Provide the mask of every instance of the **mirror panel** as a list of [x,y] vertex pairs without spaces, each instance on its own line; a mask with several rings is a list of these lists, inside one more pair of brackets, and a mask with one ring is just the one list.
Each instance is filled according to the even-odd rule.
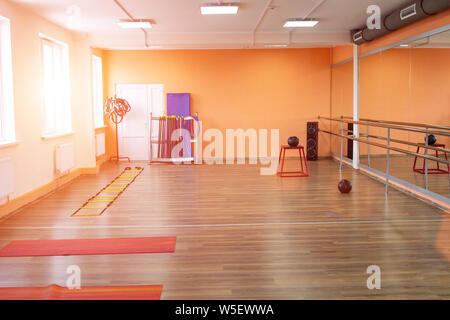
[[[384,120],[450,126],[450,30],[442,33],[421,39],[387,50],[364,57],[360,59],[360,119]],[[392,176],[411,183],[422,188],[426,188],[425,175],[413,170],[415,157],[399,152],[391,151],[390,158],[390,172]],[[386,149],[360,144],[360,162],[378,171],[386,172]],[[391,129],[391,146],[396,147],[413,152],[417,152],[417,144],[424,144],[425,134]],[[443,196],[449,197],[449,175],[443,172],[439,174],[428,174],[428,189]],[[370,141],[386,144],[387,128],[369,128]],[[437,144],[441,144],[450,150],[450,137],[436,136]],[[437,168],[437,162],[428,160],[429,169]],[[361,135],[367,134],[367,127],[363,126],[359,129]],[[423,168],[423,160],[418,158],[415,166]],[[447,165],[439,164],[440,169],[447,171]],[[413,145],[395,142],[395,140],[404,141]],[[444,152],[437,152],[441,158],[445,157]],[[429,154],[436,155],[436,151],[429,150]],[[347,110],[344,115],[352,115]],[[420,147],[420,152],[424,154],[424,149]]]

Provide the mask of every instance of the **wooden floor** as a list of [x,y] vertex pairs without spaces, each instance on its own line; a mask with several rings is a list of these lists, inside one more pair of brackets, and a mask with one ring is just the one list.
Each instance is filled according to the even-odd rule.
[[[392,176],[413,184],[422,188],[425,188],[425,175],[413,171],[414,157],[407,155],[395,155],[390,158],[390,173]],[[447,174],[429,174],[429,190],[440,195],[450,198],[450,191],[449,182],[450,176]],[[371,167],[377,170],[386,173],[386,156],[377,156],[371,158]],[[422,169],[423,162],[421,158],[417,160],[416,168]],[[368,161],[367,156],[361,156],[361,163],[367,165],[368,165]],[[429,168],[436,168],[436,162],[428,161]],[[447,170],[447,165],[440,164],[441,169]]]
[[[83,202],[120,173],[127,164],[106,163],[97,176],[89,175],[82,176],[58,191],[0,222],[0,247],[15,239],[59,239],[158,236],[177,236],[176,253],[121,255],[0,258],[0,286],[46,286],[53,283],[64,286],[66,282],[66,267],[73,264],[79,265],[82,271],[82,285],[110,285],[163,284],[163,299],[397,299],[450,299],[450,215],[393,189],[385,199],[383,184],[345,167],[343,176],[353,181],[353,191],[346,195],[339,194],[336,186],[339,179],[338,163],[330,159],[309,163],[311,176],[307,178],[283,178],[260,175],[258,166],[246,165],[184,166],[135,164],[145,166],[145,170],[108,210],[100,217],[69,217]],[[378,265],[381,269],[381,290],[369,290],[366,286],[368,265]]]

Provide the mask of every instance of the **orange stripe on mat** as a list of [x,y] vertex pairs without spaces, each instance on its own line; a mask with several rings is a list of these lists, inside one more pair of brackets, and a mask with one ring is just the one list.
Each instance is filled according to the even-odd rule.
[[176,237],[142,237],[140,238],[117,238],[95,239],[75,239],[53,240],[18,240],[12,241],[0,250],[0,257],[38,256],[53,256],[76,255],[91,255],[114,254],[128,254],[153,253],[174,252],[175,249]]
[[22,287],[0,288],[0,300],[160,300],[162,289],[162,285],[150,285],[146,286],[142,285],[128,286],[115,286],[93,287],[83,287],[80,289],[75,289],[71,290],[67,288],[56,285],[52,285],[47,287]]

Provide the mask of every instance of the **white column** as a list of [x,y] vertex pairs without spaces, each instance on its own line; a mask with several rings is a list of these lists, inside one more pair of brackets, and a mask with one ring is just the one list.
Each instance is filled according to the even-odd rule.
[[[353,52],[353,121],[359,121],[359,104],[360,74],[359,51],[359,47],[356,45],[354,45]],[[359,167],[359,163],[360,159],[359,154],[359,141],[353,141],[353,168],[358,169]],[[359,125],[354,123],[353,130],[353,136],[359,139]]]

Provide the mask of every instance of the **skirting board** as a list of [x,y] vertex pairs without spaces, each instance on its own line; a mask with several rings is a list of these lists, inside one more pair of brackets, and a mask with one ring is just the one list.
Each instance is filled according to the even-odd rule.
[[98,164],[94,167],[86,168],[81,168],[81,174],[95,174],[99,173],[100,169],[100,164]]
[[63,187],[82,174],[97,174],[99,171],[99,166],[91,168],[80,168],[73,170],[67,174],[44,185],[40,186],[33,190],[29,192],[12,199],[0,207],[0,221],[5,219],[10,216],[18,212],[18,211],[53,192],[54,192]]

